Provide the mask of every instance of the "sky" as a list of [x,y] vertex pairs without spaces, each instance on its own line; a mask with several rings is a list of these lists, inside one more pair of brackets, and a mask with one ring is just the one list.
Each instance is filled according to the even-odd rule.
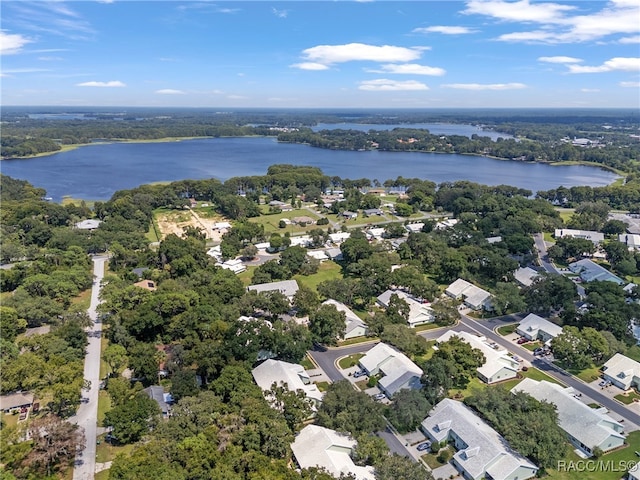
[[199,0],[165,1],[96,0],[92,1],[50,1],[2,0],[0,25],[1,105],[134,106],[232,108],[502,108],[555,107],[640,108],[640,0],[582,1],[489,0],[347,1],[207,1]]

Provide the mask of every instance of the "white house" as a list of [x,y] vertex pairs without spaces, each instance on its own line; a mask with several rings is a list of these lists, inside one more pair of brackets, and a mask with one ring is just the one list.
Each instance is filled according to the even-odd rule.
[[530,267],[522,267],[517,269],[514,273],[514,277],[516,281],[520,286],[527,287],[532,285],[537,279],[541,277],[540,273]]
[[516,330],[517,333],[531,341],[539,340],[545,343],[547,343],[563,332],[563,328],[535,314],[531,313],[524,318],[519,324]]
[[590,456],[593,455],[593,449],[597,447],[604,452],[617,448],[625,443],[624,426],[607,415],[605,408],[594,409],[576,398],[573,388],[569,387],[565,388],[557,384],[545,381],[537,381],[526,377],[522,382],[512,388],[511,392],[524,392],[540,401],[544,401],[556,405],[559,426],[564,430],[572,444]]
[[76,229],[83,230],[93,230],[97,229],[102,222],[101,220],[93,219],[87,219],[80,222],[75,223],[74,226]]
[[534,477],[538,472],[538,467],[510,447],[504,438],[489,426],[468,407],[462,403],[451,399],[444,399],[434,407],[430,414],[421,424],[421,429],[432,442],[452,442],[457,451],[452,460],[453,464],[465,479],[476,480],[487,478],[494,480],[524,480]]
[[213,224],[213,230],[219,230],[217,231],[228,230],[232,228],[232,227],[231,223],[224,221],[220,222],[217,222]]
[[388,308],[390,299],[392,295],[396,295],[407,303],[409,307],[409,314],[408,323],[410,327],[414,327],[433,322],[434,318],[433,312],[429,303],[423,303],[417,300],[412,296],[401,290],[387,290],[377,297],[377,304],[384,308]]
[[627,246],[629,250],[636,250],[640,249],[640,235],[636,234],[630,234],[627,233],[623,234],[619,234],[618,238],[619,242],[623,243]]
[[435,230],[441,230],[453,227],[457,224],[459,220],[457,219],[451,218],[453,219],[445,219],[441,221],[436,223],[434,227]]
[[421,232],[423,227],[424,227],[424,223],[420,222],[416,222],[418,223],[410,223],[404,226],[408,233],[414,233]]
[[308,256],[321,262],[328,260],[329,258],[326,253],[325,250],[311,250],[306,252],[307,256]]
[[333,305],[339,311],[345,313],[345,319],[346,327],[343,339],[345,340],[364,336],[368,333],[368,328],[365,322],[350,309],[342,303],[332,299],[328,299],[322,304]]
[[378,382],[378,388],[390,398],[399,390],[409,388],[414,389],[418,389],[422,386],[420,381],[423,371],[405,355],[392,347],[383,343],[380,343],[368,351],[366,355],[360,359],[359,363],[362,369],[370,376],[380,374],[384,375]]
[[305,426],[299,433],[291,445],[293,454],[298,465],[304,469],[314,467],[324,468],[333,476],[337,478],[343,474],[353,474],[357,480],[375,480],[373,467],[356,466],[351,457],[351,453],[358,443],[348,436],[314,424]]
[[491,294],[465,280],[459,278],[446,288],[445,294],[455,299],[462,299],[465,305],[474,310],[487,309],[491,309]]
[[[252,375],[257,385],[264,391],[269,391],[274,383],[278,386],[286,385],[289,391],[300,391],[304,392],[305,396],[313,401],[315,405],[321,403],[324,394],[319,390],[315,384],[311,383],[309,375],[301,365],[272,359],[268,359],[252,370]],[[270,396],[266,395],[267,400],[270,400]]]
[[611,382],[619,388],[624,390],[628,390],[632,387],[640,388],[640,363],[625,356],[619,353],[615,353],[602,367],[604,379]]
[[340,215],[346,219],[348,220],[355,219],[356,219],[358,215],[357,212],[347,211],[343,211]]
[[368,240],[382,240],[386,229],[384,228],[371,228],[364,232]]
[[242,272],[246,271],[246,267],[240,259],[231,259],[224,262],[216,264],[222,268],[229,270],[236,274],[242,273]]
[[571,263],[568,267],[571,272],[578,274],[583,282],[600,281],[610,281],[621,285],[625,283],[624,280],[610,272],[605,268],[589,259],[584,259]]
[[333,233],[329,234],[329,238],[331,242],[337,245],[343,242],[349,238],[350,238],[351,234],[350,232],[335,232],[337,233]]
[[554,238],[561,238],[566,237],[579,238],[584,239],[592,241],[596,245],[604,241],[604,234],[600,232],[570,229],[555,229]]
[[259,293],[274,291],[278,291],[285,295],[290,301],[294,298],[293,297],[299,288],[298,284],[296,280],[285,280],[281,281],[252,285],[247,287],[247,291],[255,291]]
[[517,377],[519,367],[519,363],[509,355],[507,351],[495,344],[490,344],[486,338],[482,336],[477,336],[465,331],[458,332],[453,330],[449,330],[436,340],[436,349],[438,344],[448,341],[455,336],[459,338],[482,352],[485,358],[485,363],[481,366],[477,368],[478,377],[483,381],[489,384]]

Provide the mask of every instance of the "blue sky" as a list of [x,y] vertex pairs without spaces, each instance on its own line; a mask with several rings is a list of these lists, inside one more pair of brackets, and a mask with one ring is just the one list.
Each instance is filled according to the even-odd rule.
[[450,107],[640,107],[640,2],[636,0],[538,2],[533,0],[403,1],[139,1],[117,0],[34,2],[23,0],[3,0],[0,37],[2,105],[257,107],[445,108]]

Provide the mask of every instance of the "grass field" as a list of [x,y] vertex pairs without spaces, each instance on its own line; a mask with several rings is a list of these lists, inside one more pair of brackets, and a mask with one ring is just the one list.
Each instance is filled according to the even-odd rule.
[[319,227],[314,223],[304,226],[289,224],[284,228],[280,228],[279,225],[280,220],[287,219],[291,220],[291,218],[305,216],[317,220],[322,217],[305,209],[293,209],[295,210],[273,214],[264,214],[259,217],[253,217],[248,219],[248,221],[262,225],[267,236],[272,233],[279,233],[283,235],[286,233],[293,235],[307,232],[316,228],[322,228],[324,227]]
[[97,422],[100,427],[104,421],[105,413],[111,409],[111,398],[105,390],[100,390],[98,400],[98,411]]
[[639,400],[640,402],[640,396],[637,392],[633,391],[630,391],[629,393],[616,395],[614,398],[622,403],[626,405],[628,405],[632,404],[635,400]]
[[341,369],[346,369],[355,366],[364,355],[365,354],[354,354],[345,357],[339,360],[338,364]]
[[332,279],[343,278],[341,266],[332,261],[321,262],[317,273],[308,276],[300,275],[295,275],[293,278],[298,281],[299,284],[304,285],[317,292],[317,287],[321,282]]
[[507,325],[500,327],[497,329],[497,333],[503,336],[505,336],[511,334],[515,332],[517,327],[517,324],[510,324],[512,325]]
[[82,310],[86,310],[89,308],[91,299],[91,288],[88,289],[81,292],[75,297],[71,299],[71,303],[76,306]]
[[121,445],[116,446],[109,443],[104,440],[104,434],[97,437],[100,443],[96,448],[96,463],[104,463],[112,460],[119,454],[129,454],[133,450],[134,446],[133,444],[129,445]]

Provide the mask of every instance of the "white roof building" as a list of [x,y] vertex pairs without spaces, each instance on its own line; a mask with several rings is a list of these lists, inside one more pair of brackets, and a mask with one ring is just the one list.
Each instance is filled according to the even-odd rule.
[[246,271],[246,267],[240,259],[231,259],[222,263],[216,264],[222,268],[229,270],[236,274],[242,273],[242,272]]
[[446,219],[436,223],[434,227],[435,230],[441,230],[453,227],[457,224],[459,220],[455,219],[451,218],[453,219]]
[[75,223],[74,225],[76,229],[85,230],[92,230],[97,229],[102,222],[101,220],[93,219],[87,219],[80,222]]
[[627,246],[629,250],[636,250],[640,249],[640,235],[636,234],[630,234],[624,233],[626,234],[620,234],[618,237],[619,242],[623,243]]
[[291,300],[299,288],[298,284],[296,280],[285,280],[281,281],[252,285],[247,287],[247,291],[255,291],[259,293],[274,291],[278,291],[282,293]]
[[623,390],[628,390],[633,386],[640,387],[640,363],[619,353],[615,353],[602,367],[604,378]]
[[371,228],[364,232],[368,240],[380,240],[382,239],[386,229],[384,228]]
[[367,334],[368,330],[366,323],[344,304],[332,299],[328,299],[322,304],[333,305],[339,311],[345,313],[345,319],[346,327],[343,339],[349,339],[364,336]]
[[218,222],[214,223],[213,229],[216,230],[227,230],[232,228],[232,227],[231,223],[224,221],[222,222]]
[[605,268],[589,259],[584,259],[571,263],[568,267],[570,271],[579,275],[583,282],[600,281],[610,281],[621,285],[625,283],[621,278],[610,272]]
[[456,299],[462,299],[465,304],[466,305],[474,310],[479,310],[483,308],[487,309],[491,308],[490,302],[491,294],[465,280],[459,278],[450,285],[449,285],[445,291],[446,295]]
[[296,236],[290,237],[290,246],[297,246],[306,247],[310,246],[313,242],[312,238],[308,235],[303,235],[299,236]]
[[374,347],[368,351],[366,355],[360,359],[359,364],[366,371],[367,375],[375,375],[381,372],[384,376],[378,381],[378,386],[388,397],[392,397],[398,390],[409,388],[418,389],[422,386],[420,381],[423,371],[418,366],[402,353],[390,346],[383,343],[379,343]]
[[434,318],[433,312],[429,303],[423,303],[417,300],[412,296],[401,290],[387,290],[377,297],[377,303],[384,308],[388,308],[391,297],[394,294],[407,303],[410,309],[409,314],[408,323],[410,327],[414,327],[428,323],[433,322]]
[[406,225],[405,224],[405,229],[410,233],[414,233],[421,232],[423,227],[424,227],[424,223],[422,222],[419,222],[415,223],[410,223]]
[[572,387],[566,388],[554,383],[543,381],[537,381],[530,378],[526,378],[512,389],[511,393],[520,391],[526,393],[540,401],[544,401],[556,405],[559,426],[566,432],[571,443],[591,456],[595,447],[599,447],[603,453],[623,445],[625,440],[623,425],[616,421],[605,413],[606,409],[594,409],[576,398]]
[[593,231],[589,231],[570,229],[555,229],[554,237],[557,238],[569,237],[586,239],[591,241],[595,244],[601,243],[604,239],[604,234],[600,232]]
[[525,287],[531,286],[534,282],[537,279],[541,276],[539,272],[530,267],[522,267],[517,269],[514,273],[514,277],[517,283]]
[[[316,404],[322,402],[323,394],[315,384],[311,383],[309,375],[301,365],[272,359],[268,359],[252,370],[252,375],[257,385],[264,391],[269,391],[274,383],[279,386],[285,384],[290,392],[300,390],[304,392],[307,398],[312,399]],[[266,396],[267,400],[270,399]]]
[[540,340],[545,343],[550,342],[550,340],[562,333],[563,329],[559,326],[535,314],[531,313],[524,318],[519,324],[516,330],[517,333],[531,341]]
[[329,238],[331,242],[335,244],[339,244],[350,238],[351,234],[350,232],[335,232],[337,233],[333,233],[329,234]]
[[436,349],[437,344],[448,341],[453,337],[456,336],[467,343],[473,348],[480,350],[483,354],[485,358],[485,363],[476,370],[480,379],[489,384],[517,377],[519,367],[519,363],[509,355],[507,351],[496,344],[490,344],[486,338],[482,336],[477,336],[471,333],[464,331],[458,332],[453,330],[449,330],[436,340]]
[[320,262],[328,260],[329,258],[324,250],[312,250],[307,252],[307,256],[311,257],[311,258],[319,260]]
[[291,446],[292,452],[299,466],[304,469],[314,467],[324,468],[332,475],[337,478],[342,474],[354,474],[357,480],[375,480],[373,467],[356,466],[351,458],[351,453],[358,443],[351,438],[332,430],[316,425],[308,425],[299,432]]
[[494,480],[524,480],[534,477],[537,473],[538,467],[510,447],[505,439],[489,426],[468,407],[462,403],[451,399],[444,399],[434,407],[429,416],[421,423],[421,430],[433,441],[453,441],[455,447],[458,451],[453,457],[453,463],[466,479],[478,480],[484,478],[490,478]]

